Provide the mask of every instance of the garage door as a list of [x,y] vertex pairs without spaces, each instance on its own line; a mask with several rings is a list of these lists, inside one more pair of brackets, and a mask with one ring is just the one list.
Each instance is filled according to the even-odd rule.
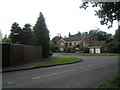
[[92,48],[90,49],[89,50],[90,53],[94,53],[94,48]]
[[95,53],[101,53],[100,50],[100,48],[95,48]]

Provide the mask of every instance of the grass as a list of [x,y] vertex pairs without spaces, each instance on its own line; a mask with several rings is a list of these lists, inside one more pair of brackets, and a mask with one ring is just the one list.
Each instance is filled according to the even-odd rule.
[[[86,53],[88,54],[84,53],[71,53],[71,55],[76,55],[89,56],[119,56],[120,54],[118,53],[99,53],[97,54],[98,53],[94,54]],[[63,53],[55,53],[53,54],[62,55],[70,55],[70,53],[65,53],[67,54]]]
[[72,63],[77,62],[79,62],[83,60],[81,58],[71,57],[58,57],[60,58],[53,59],[49,61],[47,61],[42,64],[37,65],[36,67],[50,66],[62,64]]
[[99,84],[101,85],[97,87],[100,88],[118,88],[120,84],[120,74],[118,75],[119,74],[112,76],[112,77],[106,80],[101,84]]
[[97,53],[99,54],[95,53],[97,54],[82,54],[85,56],[116,56],[120,55],[120,54],[116,53]]

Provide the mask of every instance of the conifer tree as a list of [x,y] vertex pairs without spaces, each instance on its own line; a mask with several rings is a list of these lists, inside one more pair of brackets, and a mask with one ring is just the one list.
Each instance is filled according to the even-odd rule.
[[45,22],[45,18],[44,18],[42,13],[40,11],[40,16],[39,16],[35,25],[34,28],[33,28],[36,41],[37,46],[38,45],[42,45],[42,56],[44,57],[48,57],[50,52],[49,49],[50,51],[49,39],[50,41],[49,34],[49,30],[48,30]]

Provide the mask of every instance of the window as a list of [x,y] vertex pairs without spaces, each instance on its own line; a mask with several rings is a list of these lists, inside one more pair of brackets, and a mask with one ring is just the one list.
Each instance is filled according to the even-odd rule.
[[63,41],[61,44],[62,45],[64,45]]
[[74,45],[74,42],[72,42],[72,45]]
[[76,42],[76,46],[77,45],[80,43]]

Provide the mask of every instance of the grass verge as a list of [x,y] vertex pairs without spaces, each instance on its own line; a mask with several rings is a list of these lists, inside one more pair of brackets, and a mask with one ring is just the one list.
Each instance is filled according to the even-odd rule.
[[99,84],[101,85],[97,87],[100,88],[118,88],[120,84],[120,74],[118,75],[119,74],[112,76],[112,77],[106,80],[101,84]]
[[60,58],[53,59],[49,61],[47,61],[43,63],[36,66],[37,67],[49,66],[58,65],[70,63],[73,63],[82,61],[82,59],[81,58],[71,57],[58,57]]
[[53,54],[60,55],[75,55],[88,56],[120,56],[120,54],[118,53],[100,53],[92,54],[86,53],[88,54],[84,53],[65,53],[67,54],[63,53],[55,53]]

